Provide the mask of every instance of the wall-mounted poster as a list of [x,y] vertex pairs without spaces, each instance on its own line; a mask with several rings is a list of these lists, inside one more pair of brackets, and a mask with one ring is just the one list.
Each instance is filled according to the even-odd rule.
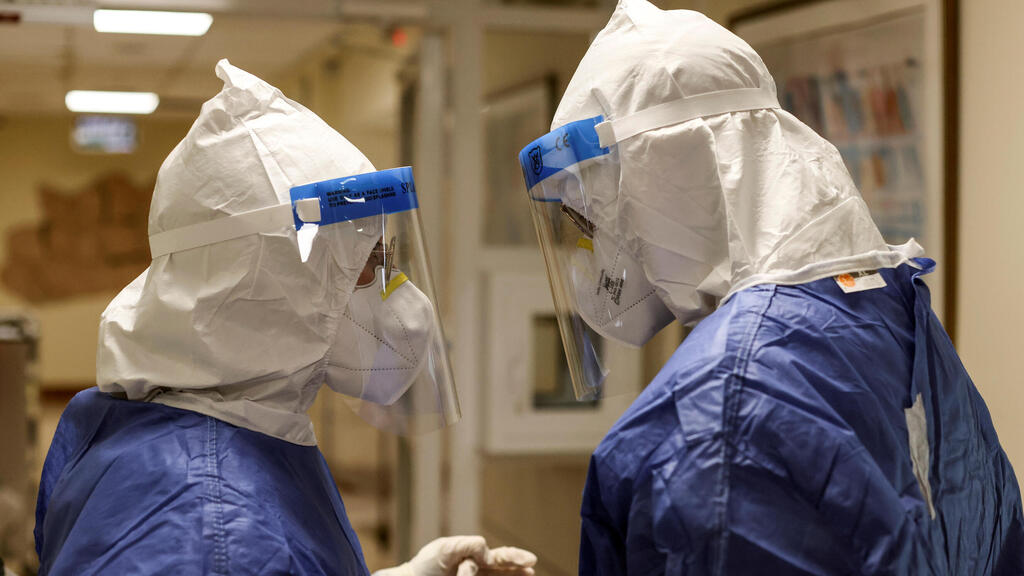
[[[885,239],[891,244],[901,244],[914,237],[942,266],[952,266],[947,239],[955,236],[945,210],[946,195],[956,192],[943,171],[947,117],[943,114],[942,0],[829,0],[759,11],[733,20],[733,29],[758,51],[776,81],[781,105],[837,147]],[[929,279],[936,311],[942,316],[951,276],[941,274]]]
[[148,215],[153,183],[138,185],[124,174],[111,173],[100,177],[77,189],[64,190],[45,184],[39,184],[38,196],[42,214],[39,220],[12,226],[7,232],[5,261],[0,271],[0,281],[6,289],[29,302],[43,304],[87,294],[116,292],[136,278],[151,262],[148,238]]

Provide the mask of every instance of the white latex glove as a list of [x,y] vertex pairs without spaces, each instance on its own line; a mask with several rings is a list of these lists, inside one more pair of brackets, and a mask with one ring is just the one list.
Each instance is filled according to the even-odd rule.
[[538,562],[536,556],[528,551],[512,547],[489,549],[484,538],[480,536],[455,536],[437,539],[424,546],[414,558],[398,567],[375,571],[374,576],[534,576],[533,566]]

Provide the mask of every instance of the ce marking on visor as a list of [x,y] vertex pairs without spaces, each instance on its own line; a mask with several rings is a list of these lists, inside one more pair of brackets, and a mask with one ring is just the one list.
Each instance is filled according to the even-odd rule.
[[571,148],[571,142],[569,137],[569,133],[566,133],[556,139],[555,144],[555,149],[559,151],[567,150]]

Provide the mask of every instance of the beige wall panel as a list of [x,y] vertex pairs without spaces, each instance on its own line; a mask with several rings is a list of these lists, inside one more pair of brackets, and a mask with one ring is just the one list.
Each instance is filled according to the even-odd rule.
[[[127,155],[94,155],[74,153],[68,141],[74,118],[70,115],[11,117],[0,119],[0,231],[0,265],[6,256],[7,230],[14,226],[37,223],[42,214],[38,192],[39,185],[45,183],[63,191],[75,191],[101,176],[115,171],[125,173],[138,185],[146,185],[153,180],[162,161],[186,132],[192,121],[139,119],[139,146],[135,153]],[[95,379],[95,355],[99,316],[116,291],[79,296],[55,302],[30,307],[0,283],[0,307],[29,308],[40,322],[40,360],[37,371],[43,384],[90,384]]]
[[988,405],[1002,443],[1019,474],[1024,468],[1024,422],[1019,415],[1024,405],[1024,377],[1018,362],[1022,340],[1018,330],[1024,323],[1024,307],[1018,291],[1024,282],[1024,230],[1019,219],[1024,210],[1024,115],[1020,109],[1020,95],[1024,90],[1024,77],[1019,73],[1021,49],[1019,24],[1024,18],[1024,4],[1016,0],[961,0],[961,178],[960,182],[959,319],[958,344],[962,359]]

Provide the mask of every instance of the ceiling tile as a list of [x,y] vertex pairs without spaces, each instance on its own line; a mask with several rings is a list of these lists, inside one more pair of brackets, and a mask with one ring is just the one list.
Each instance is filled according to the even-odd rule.
[[41,24],[0,24],[0,61],[33,61],[59,59],[64,49],[65,26]]
[[298,65],[314,51],[337,35],[343,40],[356,34],[352,26],[344,27],[334,19],[301,19],[235,14],[215,14],[215,20],[208,33],[201,38],[97,33],[91,27],[33,23],[0,26],[0,113],[37,112],[66,113],[63,102],[65,92],[70,89],[156,91],[164,102],[156,114],[196,114],[200,104],[217,93],[223,84],[214,74],[215,63],[221,58],[229,58],[232,63],[257,75],[272,80]]

